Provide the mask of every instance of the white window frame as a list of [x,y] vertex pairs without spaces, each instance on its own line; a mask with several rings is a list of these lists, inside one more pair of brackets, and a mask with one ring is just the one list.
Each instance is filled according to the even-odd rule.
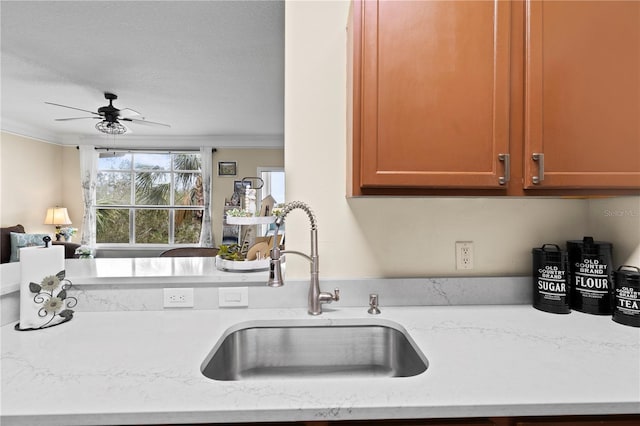
[[[115,248],[120,249],[128,248],[143,249],[198,246],[199,242],[176,244],[174,240],[175,236],[175,210],[187,210],[204,211],[206,206],[175,205],[174,176],[178,173],[196,173],[202,175],[202,171],[178,170],[174,169],[174,162],[170,161],[170,170],[159,171],[169,174],[171,187],[169,205],[163,205],[114,204],[110,205],[97,204],[97,198],[94,206],[96,219],[98,210],[111,209],[129,209],[129,243],[96,243],[96,248],[101,249]],[[165,243],[137,243],[135,237],[135,214],[137,210],[169,210],[169,241]],[[107,152],[135,154],[188,154],[201,155],[200,151],[196,150],[151,149],[147,150],[124,149],[110,149],[106,150],[97,150],[96,156],[99,160],[99,152]],[[125,173],[130,172],[131,190],[130,200],[135,201],[135,173],[149,171],[149,169],[137,169],[133,166],[136,162],[132,160],[131,169],[96,169],[96,176],[102,172]],[[92,225],[97,237],[97,225],[95,221]]]
[[[280,172],[285,173],[284,167],[257,167],[257,176],[263,180],[264,184],[262,188],[258,190],[258,194],[257,196],[260,201],[264,199],[268,195],[272,193],[271,183],[271,179],[267,178],[263,178],[263,172]],[[259,225],[259,235],[265,235],[269,229],[269,225]],[[285,203],[285,200],[277,200],[281,203]],[[285,195],[286,193],[286,186],[285,188]]]

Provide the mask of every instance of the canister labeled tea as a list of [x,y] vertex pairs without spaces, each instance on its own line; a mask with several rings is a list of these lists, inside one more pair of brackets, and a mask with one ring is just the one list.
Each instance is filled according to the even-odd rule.
[[536,248],[532,249],[533,262],[533,269],[532,273],[533,279],[533,307],[542,311],[561,314],[565,314],[570,313],[570,296],[568,276],[568,268],[567,253],[561,250],[559,246],[554,244],[545,244],[540,248]]
[[614,301],[613,315],[612,320],[618,323],[635,327],[640,327],[640,268],[633,266],[622,265],[614,273],[614,289],[613,293]]
[[612,257],[612,244],[608,242],[594,241],[592,237],[584,237],[583,240],[567,241],[571,290],[571,298],[570,305],[572,309],[587,313],[601,315],[608,315],[612,313],[612,290],[613,284]]

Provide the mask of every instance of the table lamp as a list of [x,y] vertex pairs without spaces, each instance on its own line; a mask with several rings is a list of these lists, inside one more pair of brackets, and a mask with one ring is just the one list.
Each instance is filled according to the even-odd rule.
[[68,214],[67,208],[61,207],[52,207],[47,209],[46,215],[45,219],[44,224],[51,225],[55,225],[56,229],[56,240],[60,241],[60,233],[62,225],[68,225],[72,224]]

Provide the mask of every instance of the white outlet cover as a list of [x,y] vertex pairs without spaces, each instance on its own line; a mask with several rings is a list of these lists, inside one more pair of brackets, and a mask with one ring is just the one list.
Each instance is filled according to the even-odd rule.
[[218,289],[219,299],[219,307],[223,308],[226,307],[248,307],[248,287],[221,287]]
[[474,254],[473,245],[473,241],[456,241],[455,245],[456,251],[456,270],[469,270],[474,268],[474,264],[473,260]]
[[194,288],[164,288],[164,308],[175,308],[194,307]]

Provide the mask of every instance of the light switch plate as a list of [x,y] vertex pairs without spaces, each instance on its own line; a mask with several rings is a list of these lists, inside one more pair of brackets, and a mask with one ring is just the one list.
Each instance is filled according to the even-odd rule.
[[219,307],[248,307],[248,287],[221,287],[218,292],[219,296]]

